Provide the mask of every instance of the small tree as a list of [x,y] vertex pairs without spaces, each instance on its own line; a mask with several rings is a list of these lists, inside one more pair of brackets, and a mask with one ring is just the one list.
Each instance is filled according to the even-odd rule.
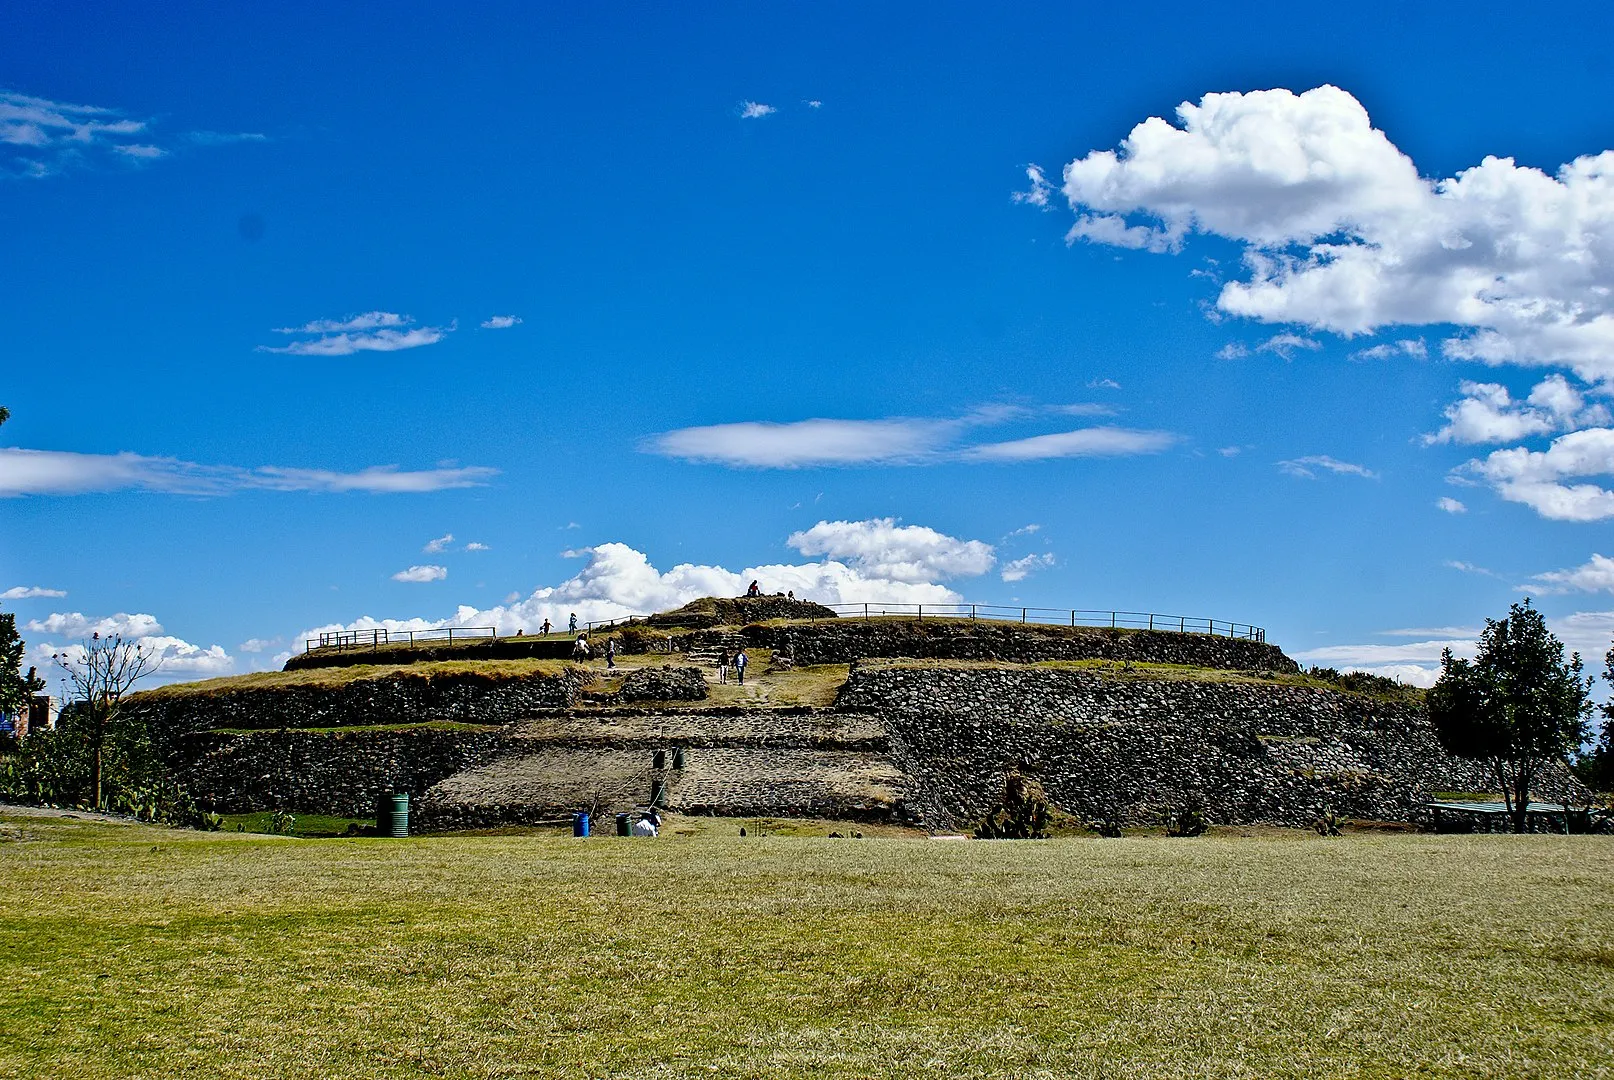
[[1443,748],[1456,756],[1485,762],[1502,791],[1515,833],[1524,831],[1530,791],[1535,779],[1550,762],[1566,760],[1582,743],[1591,706],[1587,696],[1593,679],[1584,676],[1581,658],[1576,652],[1565,662],[1563,644],[1547,630],[1543,617],[1527,600],[1512,605],[1503,621],[1487,620],[1474,661],[1455,659],[1448,648],[1442,655],[1442,675],[1427,697],[1430,717]]
[[84,715],[91,756],[91,781],[94,805],[99,809],[104,808],[103,789],[104,760],[108,736],[117,721],[122,698],[138,680],[154,673],[160,665],[157,652],[138,641],[127,639],[118,634],[103,637],[97,633],[79,647],[56,654],[53,658],[62,669]]
[[18,714],[27,708],[30,696],[45,688],[44,680],[38,678],[31,667],[25,676],[21,666],[24,653],[24,642],[17,633],[14,613],[0,613],[0,715]]

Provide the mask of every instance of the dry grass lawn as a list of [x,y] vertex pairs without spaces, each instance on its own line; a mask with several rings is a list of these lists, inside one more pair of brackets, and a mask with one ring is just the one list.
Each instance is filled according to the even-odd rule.
[[1006,843],[740,836],[718,825],[653,841],[525,836],[302,840],[0,815],[0,1077],[1105,1077],[1112,1078],[1614,1077],[1614,842],[1596,837],[1354,835],[1331,840],[1295,833]]

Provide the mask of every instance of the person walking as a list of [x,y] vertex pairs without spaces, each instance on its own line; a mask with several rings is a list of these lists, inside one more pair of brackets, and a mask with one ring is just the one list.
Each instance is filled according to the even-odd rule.
[[745,651],[742,649],[735,652],[734,665],[737,675],[737,681],[739,685],[744,685],[744,677],[745,671],[748,661]]
[[718,656],[718,671],[720,684],[726,684],[727,680],[729,657],[726,649],[720,649]]

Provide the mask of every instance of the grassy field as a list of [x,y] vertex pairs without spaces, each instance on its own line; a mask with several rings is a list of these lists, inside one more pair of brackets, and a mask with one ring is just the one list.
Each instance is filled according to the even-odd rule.
[[721,822],[655,841],[524,836],[302,840],[0,815],[0,1077],[1157,1077],[1614,1077],[1614,844],[1597,837],[1353,835],[1328,841],[1298,833],[1007,843],[776,836],[742,839]]

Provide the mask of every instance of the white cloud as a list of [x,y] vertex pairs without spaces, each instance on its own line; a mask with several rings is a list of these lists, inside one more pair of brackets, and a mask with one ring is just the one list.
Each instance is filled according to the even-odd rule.
[[1352,671],[1359,671],[1396,679],[1414,686],[1429,687],[1439,678],[1441,652],[1449,647],[1456,656],[1472,658],[1477,650],[1475,639],[1465,637],[1454,637],[1447,639],[1413,641],[1397,644],[1352,644],[1331,646],[1293,653],[1294,659],[1303,663]]
[[490,546],[482,543],[473,541],[466,544],[463,550],[467,552],[479,552],[491,550]]
[[66,591],[35,586],[15,586],[0,593],[0,600],[12,600],[34,598],[62,598],[68,595]]
[[423,553],[434,554],[442,552],[453,542],[454,538],[453,533],[446,533],[445,535],[428,541],[422,548]]
[[523,320],[519,317],[511,315],[493,315],[479,324],[482,329],[506,329],[521,324]]
[[941,579],[984,574],[994,563],[993,546],[980,541],[958,539],[920,525],[897,525],[893,517],[858,521],[821,521],[808,530],[793,533],[786,543],[806,556],[825,555],[832,559],[847,561],[856,571],[869,576],[916,584]]
[[699,462],[766,468],[790,468],[831,465],[908,463],[938,450],[953,435],[954,423],[896,418],[884,420],[850,420],[812,419],[790,423],[744,422],[682,429],[654,436],[643,445],[652,452]]
[[1005,442],[973,446],[961,452],[965,460],[988,461],[1024,461],[1059,458],[1101,456],[1127,456],[1158,453],[1168,449],[1180,441],[1180,437],[1170,432],[1129,429],[1111,426],[1101,426],[1066,432],[1043,435]]
[[299,328],[276,328],[277,333],[319,335],[280,346],[258,346],[260,352],[300,356],[332,357],[349,355],[359,352],[394,352],[438,343],[453,330],[454,326],[413,326],[411,317],[385,312],[373,312],[343,320],[318,320]]
[[1428,354],[1427,346],[1422,338],[1416,339],[1402,339],[1392,342],[1386,342],[1351,353],[1349,359],[1363,361],[1389,360],[1405,357],[1415,359],[1426,359]]
[[1158,251],[1177,251],[1194,232],[1221,236],[1244,246],[1244,278],[1223,284],[1215,304],[1222,313],[1348,335],[1371,333],[1388,326],[1456,325],[1466,333],[1443,343],[1447,354],[1491,363],[1570,364],[1587,382],[1614,378],[1614,256],[1608,223],[1614,218],[1614,150],[1575,159],[1552,175],[1494,156],[1445,179],[1426,179],[1371,121],[1361,104],[1344,90],[1324,85],[1298,95],[1286,89],[1212,94],[1177,108],[1177,124],[1153,117],[1136,126],[1117,151],[1095,151],[1065,166],[1062,191],[1076,216],[1068,239]]
[[391,312],[373,311],[334,320],[315,320],[298,327],[288,327],[276,328],[275,332],[288,335],[364,332],[382,329],[395,329],[409,326],[413,321],[411,317]]
[[67,613],[52,613],[45,618],[28,622],[25,627],[29,632],[76,638],[85,638],[95,634],[105,637],[119,635],[128,638],[138,638],[162,634],[163,627],[152,615],[121,613],[104,617],[89,617],[77,612]]
[[1119,456],[1160,452],[1181,440],[1173,433],[1102,426],[1005,442],[955,446],[972,429],[1034,417],[1040,413],[1083,414],[1110,411],[1105,405],[1052,405],[1039,410],[1007,405],[985,405],[953,419],[891,418],[876,420],[813,419],[789,423],[745,422],[682,429],[650,437],[640,445],[643,450],[692,461],[748,467],[771,468],[864,465],[914,465],[964,461],[1015,461],[1084,456]]
[[196,495],[220,495],[249,490],[332,492],[423,492],[482,485],[498,471],[487,467],[466,467],[408,471],[395,466],[373,466],[354,473],[273,466],[244,467],[200,464],[172,458],[150,457],[127,452],[107,455],[11,448],[0,448],[0,497],[31,495],[65,495],[121,491],[139,491]]
[[448,576],[448,568],[438,565],[412,565],[406,569],[395,573],[391,576],[393,581],[412,583],[425,583],[443,580]]
[[1014,202],[1032,205],[1042,208],[1048,208],[1050,204],[1050,196],[1054,189],[1041,168],[1035,165],[1030,165],[1024,170],[1030,185],[1027,191],[1012,192],[1011,198]]
[[89,162],[96,154],[109,152],[139,159],[150,144],[137,141],[147,131],[148,121],[131,119],[111,109],[58,102],[7,91],[0,91],[0,159],[11,172],[34,177],[48,176],[70,165]]
[[750,566],[737,572],[715,565],[680,564],[664,572],[653,566],[644,554],[622,543],[601,544],[581,552],[588,561],[573,578],[488,609],[462,604],[451,617],[384,619],[365,616],[348,623],[309,628],[294,638],[299,642],[323,632],[384,628],[390,631],[424,630],[452,626],[494,626],[501,635],[533,630],[546,618],[563,627],[573,611],[584,622],[664,611],[703,596],[738,596],[755,579],[767,593],[793,591],[797,597],[825,603],[943,604],[960,602],[960,595],[936,579],[983,574],[992,567],[991,545],[953,538],[930,529],[879,519],[867,522],[823,522],[790,538],[793,546],[799,536],[806,547],[832,549],[845,557],[805,563]]
[[1055,557],[1050,553],[1032,554],[1003,564],[1000,575],[1003,582],[1018,582],[1037,570],[1055,565]]
[[1296,350],[1316,351],[1321,349],[1321,343],[1315,340],[1291,333],[1283,332],[1273,336],[1256,347],[1256,352],[1271,352],[1286,360],[1292,360]]
[[1321,469],[1340,475],[1353,475],[1368,479],[1378,479],[1378,474],[1360,465],[1344,462],[1327,455],[1314,455],[1277,462],[1279,469],[1287,475],[1308,479],[1317,479],[1316,469]]
[[1614,559],[1594,553],[1588,562],[1576,568],[1549,572],[1535,575],[1533,580],[1542,584],[1530,591],[1542,593],[1591,592],[1614,592]]
[[1509,442],[1533,436],[1610,423],[1609,409],[1600,404],[1587,405],[1582,392],[1571,386],[1563,376],[1554,374],[1536,385],[1523,403],[1513,400],[1507,388],[1499,384],[1464,381],[1460,385],[1462,399],[1443,410],[1448,423],[1436,433],[1424,436],[1425,445],[1451,442],[1467,444]]
[[748,100],[741,103],[739,115],[745,119],[755,119],[762,118],[777,112],[776,107]]
[[1596,521],[1614,517],[1614,492],[1593,483],[1564,483],[1565,480],[1614,474],[1614,428],[1592,428],[1555,437],[1546,451],[1534,451],[1521,447],[1493,451],[1485,459],[1470,461],[1461,469],[1486,481],[1504,499],[1525,504],[1545,518],[1568,521]]
[[1461,514],[1466,513],[1468,508],[1460,500],[1447,496],[1443,496],[1436,501],[1437,508],[1449,514]]

